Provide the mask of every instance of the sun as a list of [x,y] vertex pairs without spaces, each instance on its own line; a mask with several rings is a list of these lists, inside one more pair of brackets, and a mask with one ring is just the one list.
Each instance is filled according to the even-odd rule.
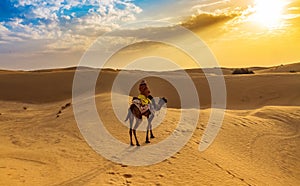
[[271,29],[273,28],[277,28],[281,25],[282,21],[283,14],[286,3],[284,0],[254,0],[253,14],[248,18],[252,21],[256,22],[263,26],[267,27]]

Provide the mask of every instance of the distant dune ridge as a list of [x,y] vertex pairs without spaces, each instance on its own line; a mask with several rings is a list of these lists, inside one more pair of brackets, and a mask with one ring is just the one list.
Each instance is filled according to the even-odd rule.
[[[155,165],[143,167],[133,167],[116,164],[103,158],[91,149],[82,136],[77,127],[71,102],[72,96],[72,86],[75,68],[43,70],[30,72],[14,71],[0,71],[0,142],[0,185],[145,185],[211,185],[300,185],[300,63],[265,68],[261,67],[248,67],[256,74],[238,75],[232,75],[233,68],[222,68],[227,90],[227,109],[224,121],[221,129],[213,144],[204,152],[198,152],[199,142],[205,128],[211,112],[211,100],[209,86],[202,69],[190,69],[186,70],[195,84],[199,97],[201,108],[198,124],[193,136],[183,149],[167,160]],[[154,74],[172,78],[180,83],[182,77],[178,71],[163,72],[125,71],[126,77],[140,81],[136,77],[141,74],[150,75],[146,79],[154,96],[164,96],[168,98],[168,111],[166,117],[160,126],[154,129],[155,139],[151,142],[155,144],[163,140],[174,130],[180,117],[180,109],[190,109],[196,107],[195,103],[189,102],[182,108],[178,93],[170,83],[163,79],[156,77],[150,77]],[[112,135],[121,141],[129,144],[128,129],[120,123],[112,111],[110,96],[112,84],[120,70],[104,69],[101,73],[95,89],[96,93],[96,99],[99,115]],[[149,145],[143,143],[145,133],[139,130],[137,134],[143,146]],[[95,69],[82,67],[82,73],[95,73]],[[130,96],[137,96],[137,82],[131,91]],[[120,89],[120,93],[125,94],[125,90]],[[208,76],[216,76],[212,72]]]

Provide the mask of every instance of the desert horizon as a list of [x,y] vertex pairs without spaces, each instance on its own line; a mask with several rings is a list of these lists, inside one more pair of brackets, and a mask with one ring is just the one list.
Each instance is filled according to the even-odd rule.
[[[287,63],[275,65],[265,66],[244,66],[234,67],[226,66],[228,67],[222,66],[209,67],[203,68],[199,67],[191,68],[182,68],[179,70],[191,71],[205,69],[210,69],[219,68],[223,70],[227,70],[232,72],[236,69],[243,69],[241,68],[248,69],[254,71],[263,72],[263,70],[271,70],[278,73],[278,69],[281,69],[283,73],[284,72],[293,71],[297,72],[299,71],[297,65],[299,62],[291,62]],[[170,70],[164,69],[160,71],[149,70],[145,69],[138,69],[122,68],[100,67],[100,68],[89,66],[67,66],[69,67],[49,68],[33,69],[29,70],[15,69],[0,69],[0,71],[13,72],[48,72],[66,70],[99,70],[126,71],[139,71],[158,72],[169,72],[180,71],[178,70]]]

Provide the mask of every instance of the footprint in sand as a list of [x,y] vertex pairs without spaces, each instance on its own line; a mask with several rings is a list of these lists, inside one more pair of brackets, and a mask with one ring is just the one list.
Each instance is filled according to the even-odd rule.
[[56,116],[56,118],[60,117],[60,116],[62,113],[62,111],[71,106],[71,103],[68,103],[63,106],[61,108],[57,113]]
[[132,178],[134,176],[131,174],[123,174],[123,177],[128,178]]

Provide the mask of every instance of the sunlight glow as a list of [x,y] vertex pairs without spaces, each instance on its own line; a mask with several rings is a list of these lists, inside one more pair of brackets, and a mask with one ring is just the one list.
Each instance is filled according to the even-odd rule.
[[283,19],[282,20],[284,8],[286,6],[286,2],[283,0],[255,0],[255,4],[253,10],[253,14],[249,17],[250,21],[256,22],[263,26],[265,26],[271,29],[277,28],[281,26]]

